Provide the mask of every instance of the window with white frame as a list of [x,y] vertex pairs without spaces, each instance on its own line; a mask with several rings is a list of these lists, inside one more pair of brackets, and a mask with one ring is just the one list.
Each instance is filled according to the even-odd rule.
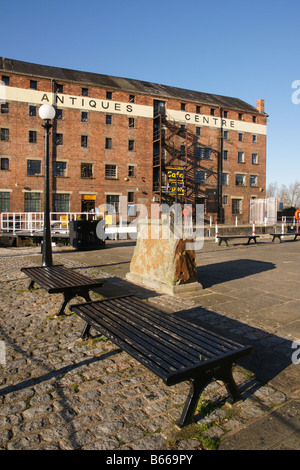
[[232,214],[236,214],[235,215],[243,213],[242,212],[242,199],[232,199]]
[[245,186],[245,184],[246,178],[244,174],[236,174],[235,177],[235,184],[238,186]]
[[238,151],[238,162],[240,163],[244,163],[244,152],[240,151]]
[[105,167],[105,178],[108,179],[113,179],[117,178],[117,166],[112,164],[106,164]]
[[256,153],[252,153],[252,164],[258,164],[258,154]]

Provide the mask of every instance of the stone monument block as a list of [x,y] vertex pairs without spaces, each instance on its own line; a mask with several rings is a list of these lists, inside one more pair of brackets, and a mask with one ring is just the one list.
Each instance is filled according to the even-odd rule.
[[160,220],[150,220],[139,223],[137,241],[133,256],[130,265],[130,272],[125,276],[129,281],[139,285],[153,289],[159,292],[174,295],[197,290],[203,288],[198,281],[197,275],[195,251],[186,249],[187,243],[193,242],[175,235],[173,229],[164,225]]

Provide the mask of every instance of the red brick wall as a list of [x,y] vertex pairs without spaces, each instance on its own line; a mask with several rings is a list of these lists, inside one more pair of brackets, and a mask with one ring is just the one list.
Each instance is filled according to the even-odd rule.
[[[81,122],[81,110],[67,108],[63,108],[63,119],[54,121],[53,133],[63,133],[63,145],[53,146],[53,159],[67,161],[67,176],[51,178],[54,192],[70,192],[70,211],[80,213],[82,194],[96,193],[96,207],[106,202],[106,192],[127,195],[128,191],[134,192],[134,202],[146,204],[149,212],[152,196],[153,119],[133,116],[135,120],[135,128],[128,128],[128,115],[112,114],[112,125],[105,125],[105,112],[88,111],[88,122]],[[11,189],[10,211],[24,211],[24,190],[41,191],[41,210],[43,210],[44,160],[44,133],[38,113],[38,104],[36,117],[29,117],[29,103],[10,102],[8,114],[0,114],[1,128],[9,128],[9,142],[0,141],[0,154],[10,158],[10,171],[0,171],[0,190]],[[237,130],[229,130],[229,139],[223,141],[223,148],[228,151],[228,160],[223,160],[223,172],[229,173],[228,184],[222,187],[223,195],[227,195],[227,204],[223,205],[226,223],[234,223],[237,216],[239,222],[248,222],[249,198],[254,197],[265,197],[266,163],[266,136],[257,134],[257,143],[252,143],[252,134],[247,132],[243,133],[243,141],[239,142]],[[216,171],[220,146],[220,130],[191,123],[186,126],[192,134],[196,135],[196,127],[201,127],[200,146],[208,146],[212,148],[211,160],[197,160],[196,164],[190,161],[191,167],[209,170],[206,184],[198,187],[198,196],[208,196],[206,208],[208,216],[217,217],[216,193],[217,189]],[[64,82],[58,82],[64,85],[63,94],[80,97],[83,87],[87,87],[89,91],[85,101],[92,98],[106,100],[106,91],[112,91],[112,100],[121,103],[129,103],[129,93],[104,89],[94,86]],[[27,176],[26,159],[42,159],[42,174],[37,176]],[[10,86],[29,89],[29,77],[10,74],[5,74],[10,76]],[[93,178],[81,178],[80,162],[93,162]],[[117,180],[105,179],[105,163],[118,165]],[[154,97],[135,94],[135,104],[153,106]],[[51,92],[52,81],[37,77],[39,91]],[[232,214],[232,198],[242,198],[242,214]],[[166,110],[181,110],[181,100],[166,99]],[[245,173],[245,187],[235,186],[235,173]],[[239,111],[227,109],[227,119],[239,120]],[[35,130],[37,134],[37,144],[28,143],[29,130]],[[185,112],[196,113],[196,103],[186,102]],[[200,103],[201,108],[200,113],[209,116],[211,107]],[[128,177],[128,164],[135,165],[136,172],[134,177]],[[88,135],[88,148],[81,147],[81,135]],[[257,124],[266,124],[266,116],[257,114],[256,119]],[[243,113],[243,121],[253,123],[253,114]],[[238,163],[237,150],[243,151],[245,156],[244,163]],[[257,175],[257,187],[250,187],[250,175]],[[110,150],[105,149],[105,137],[112,138],[112,146]],[[128,139],[135,140],[135,151],[128,150]],[[258,164],[252,164],[252,153],[258,154]],[[258,100],[258,107],[263,113],[264,100]],[[220,110],[215,108],[215,117],[220,117]]]

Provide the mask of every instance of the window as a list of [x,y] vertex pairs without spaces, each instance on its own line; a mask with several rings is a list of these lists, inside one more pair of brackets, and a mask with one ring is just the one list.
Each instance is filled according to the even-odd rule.
[[239,113],[238,118],[240,120],[244,119],[243,118],[243,114],[241,113]]
[[224,131],[223,134],[224,139],[227,140],[228,140],[229,136],[229,132],[228,131]]
[[41,161],[39,160],[27,160],[27,175],[33,176],[31,175],[37,175],[41,174]]
[[37,114],[37,107],[33,105],[30,105],[29,108],[29,117],[35,117]]
[[134,118],[132,118],[130,117],[128,121],[128,124],[129,128],[134,128],[135,124],[135,122]]
[[198,184],[205,184],[206,182],[207,176],[205,171],[201,170],[196,170],[195,175],[195,182]]
[[186,105],[185,103],[181,103],[181,110],[184,111],[185,111]]
[[107,114],[105,117],[105,121],[106,125],[111,125],[112,123],[112,115]]
[[105,149],[111,149],[112,147],[112,139],[110,138],[105,138]]
[[253,116],[252,119],[253,123],[256,123],[256,116]]
[[61,109],[56,109],[56,119],[61,120],[63,119],[63,110]]
[[216,109],[212,108],[210,110],[210,115],[213,116],[215,115],[215,110]]
[[240,163],[244,163],[244,152],[240,151],[238,153],[238,162]]
[[238,186],[244,186],[245,184],[245,175],[241,174],[236,174],[236,180],[235,178],[236,183],[234,183]]
[[205,150],[201,147],[197,146],[195,149],[195,157],[199,159],[203,158],[203,150]]
[[29,131],[29,142],[32,143],[36,143],[37,141],[37,132],[35,131]]
[[63,93],[63,85],[61,84],[56,84],[55,87],[55,92],[58,93]]
[[257,136],[256,135],[252,135],[252,143],[257,143]]
[[117,167],[116,165],[106,164],[105,167],[105,178],[108,179],[113,179],[117,178]]
[[24,193],[24,198],[25,206],[24,208],[25,212],[40,212],[40,205],[41,207],[40,200],[40,193],[33,193],[28,192]]
[[258,155],[256,153],[252,153],[252,164],[258,164]]
[[224,160],[228,160],[228,150],[224,150],[223,155]]
[[9,141],[9,129],[3,128],[1,128],[1,141]]
[[128,203],[133,203],[134,201],[134,192],[130,192],[132,191],[128,192]]
[[228,117],[228,111],[224,111],[223,113],[223,117],[226,118]]
[[257,176],[255,175],[250,175],[250,185],[251,187],[255,187],[259,186],[257,184]]
[[9,170],[9,158],[3,157],[1,157],[0,164],[0,169],[3,170]]
[[87,147],[88,136],[84,135],[82,135],[81,138],[81,147]]
[[0,212],[9,212],[10,208],[10,192],[3,192],[1,190],[0,195]]
[[228,195],[224,195],[223,198],[223,203],[224,205],[228,204]]
[[228,174],[226,173],[222,173],[221,176],[221,184],[224,185],[228,185]]
[[204,159],[211,159],[211,148],[207,147],[205,148],[204,149]]
[[2,103],[1,106],[1,114],[8,114],[9,110],[9,104],[7,103]]
[[185,148],[186,148],[184,144],[183,143],[180,147],[180,154],[181,156],[185,156]]
[[55,144],[58,145],[63,145],[63,134],[59,133],[56,133],[55,138]]
[[38,90],[37,89],[37,81],[35,80],[30,80],[30,89]]
[[129,95],[129,102],[134,103],[135,101],[135,95]]
[[70,195],[68,194],[54,194],[54,211],[57,212],[69,212],[70,210]]
[[133,140],[129,140],[128,143],[128,150],[130,151],[134,151],[135,147],[135,141]]
[[201,136],[201,128],[200,127],[196,127],[196,134],[197,136]]
[[232,214],[236,214],[234,215],[241,214],[242,212],[242,200],[240,199],[232,199]]
[[88,120],[88,112],[81,112],[81,122],[87,122]]
[[201,106],[197,105],[196,108],[196,114],[200,114],[201,110]]
[[54,161],[53,164],[53,175],[57,177],[65,177],[66,175],[67,162],[58,161]]
[[128,165],[128,176],[131,177],[135,177],[135,166],[133,165]]
[[91,163],[81,163],[81,178],[93,178],[93,164]]
[[107,100],[111,100],[112,98],[112,92],[111,91],[107,91],[106,94],[106,98]]
[[108,213],[108,214],[117,213],[119,212],[119,195],[107,195],[106,198],[106,205],[107,203],[106,209]]
[[2,81],[5,86],[9,86],[9,77],[7,76],[2,76]]
[[88,88],[82,88],[82,96],[88,96]]
[[241,143],[243,140],[243,135],[244,134],[240,133],[238,135],[238,139]]

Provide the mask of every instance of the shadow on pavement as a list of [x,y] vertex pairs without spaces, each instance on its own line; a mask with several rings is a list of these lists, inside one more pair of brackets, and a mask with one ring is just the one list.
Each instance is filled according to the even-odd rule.
[[272,263],[248,259],[237,259],[239,260],[226,261],[224,262],[201,266],[197,268],[198,281],[202,283],[203,288],[207,288],[217,284],[246,277],[255,274],[270,270],[275,269],[276,265]]

